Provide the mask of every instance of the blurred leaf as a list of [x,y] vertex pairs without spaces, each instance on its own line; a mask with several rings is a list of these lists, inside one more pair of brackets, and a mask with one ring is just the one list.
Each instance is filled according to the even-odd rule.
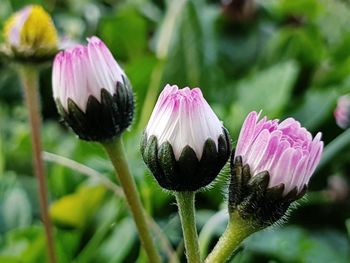
[[224,232],[227,225],[228,218],[228,214],[226,210],[227,209],[217,212],[209,218],[207,220],[200,232],[199,236],[200,252],[202,258],[205,258],[207,256],[210,242],[214,237],[219,236]]
[[[98,251],[98,258],[100,259],[95,262],[107,262],[111,263],[128,262],[124,259],[130,255],[130,251],[132,248],[136,239],[136,231],[134,223],[131,218],[125,218],[114,226],[114,230],[106,240],[101,245]],[[118,244],[118,249],[116,249],[116,244]]]
[[82,186],[78,189],[76,193],[71,194],[65,196],[51,204],[50,208],[50,212],[52,219],[58,223],[70,226],[72,227],[81,228],[85,226],[98,208],[103,199],[104,195],[106,191],[104,187],[100,185],[95,186]]
[[30,224],[32,219],[31,208],[28,198],[26,194],[22,188],[16,187],[7,193],[4,200],[2,209],[4,222],[8,230],[13,228],[26,226]]
[[308,28],[301,28],[287,27],[280,30],[275,34],[272,37],[268,44],[267,50],[263,54],[264,59],[268,61],[271,64],[275,63],[282,60],[290,60],[292,59],[300,61],[302,65],[307,66],[312,66],[319,63],[325,56],[326,52],[325,44],[323,39],[316,28],[306,27]]
[[[164,33],[158,40],[158,46],[157,50],[160,50],[161,57],[166,57],[165,72],[163,78],[168,83],[175,83],[181,87],[193,87],[200,86],[204,91],[212,88],[212,84],[215,79],[218,68],[214,66],[217,62],[217,52],[215,49],[215,33],[213,32],[217,15],[217,12],[206,6],[204,1],[177,1],[171,2],[170,6],[176,5],[178,14],[175,25],[170,24],[170,20],[164,20],[160,33]],[[169,18],[175,15],[169,8]],[[164,34],[165,27],[169,30],[168,34]]]
[[303,16],[309,19],[313,20],[317,18],[321,13],[323,11],[324,7],[319,0],[292,0],[294,1],[286,0],[258,0],[262,5],[275,15],[279,17],[292,16]]
[[180,0],[178,1],[172,1],[168,2],[168,7],[163,20],[162,20],[159,28],[159,32],[157,33],[156,54],[158,58],[163,59],[167,58],[169,51],[173,38],[177,36],[178,27],[179,23],[178,22],[182,12],[187,0]]
[[244,119],[249,112],[254,110],[257,111],[263,110],[263,115],[267,115],[270,118],[274,118],[279,116],[291,97],[291,91],[297,77],[298,67],[296,63],[289,60],[288,62],[280,63],[262,71],[256,73],[246,79],[240,81],[237,85],[237,98],[236,102],[233,106],[229,124],[232,129],[237,132]]
[[346,129],[346,130],[335,138],[328,144],[326,146],[324,149],[323,155],[317,168],[317,171],[321,169],[326,165],[336,158],[339,154],[343,154],[345,150],[349,148],[350,144],[350,129]]
[[323,6],[324,11],[317,21],[317,25],[319,29],[323,36],[329,44],[336,44],[342,41],[342,39],[345,35],[350,33],[349,22],[350,24],[350,7],[347,1],[320,0],[316,0]]
[[13,256],[1,256],[0,254],[0,262],[13,263],[20,263],[23,262],[19,259],[15,259],[17,258]]
[[[308,263],[331,262],[343,263],[347,262],[347,255],[349,252],[349,245],[343,235],[336,232],[329,232],[328,235],[319,235],[318,238],[314,237],[304,230],[295,226],[288,226],[290,227],[276,228],[272,230],[261,231],[253,235],[245,242],[245,246],[251,251],[264,254],[278,261],[287,262],[303,262]],[[334,241],[340,242],[341,246],[334,246]]]
[[70,263],[74,260],[73,259],[79,250],[79,247],[82,235],[82,231],[79,229],[74,230],[70,229],[68,230],[56,228],[55,231],[56,248],[57,258],[59,259],[59,263]]
[[347,219],[345,222],[346,227],[347,229],[348,235],[350,238],[350,219]]
[[97,214],[96,217],[97,228],[93,235],[84,247],[85,248],[81,249],[78,255],[75,259],[75,263],[86,263],[90,261],[93,262],[94,258],[97,254],[96,253],[100,247],[101,243],[103,243],[118,219],[118,217],[121,217],[122,215],[121,211],[124,211],[122,204],[124,204],[124,200],[116,202],[115,197],[113,197],[103,204],[101,208]]
[[125,71],[129,78],[132,84],[136,99],[138,107],[134,110],[140,111],[143,104],[145,98],[153,67],[154,67],[157,61],[155,57],[147,55],[148,56],[143,56],[139,58],[135,59],[126,65]]
[[335,88],[329,88],[325,90],[319,90],[315,89],[308,91],[304,98],[303,102],[297,109],[297,111],[292,115],[297,119],[307,128],[311,130],[315,130],[317,128],[331,115],[334,110],[334,108],[338,95]]
[[130,5],[118,10],[114,16],[107,17],[103,17],[101,20],[99,30],[100,34],[104,41],[109,47],[114,54],[119,58],[125,59],[126,57],[132,60],[141,56],[146,49],[147,45],[146,36],[147,38],[147,25],[145,20],[137,10],[136,8]]
[[3,176],[5,167],[5,154],[3,150],[3,148],[2,137],[0,133],[0,179]]
[[46,262],[45,239],[44,232],[43,228],[36,226],[30,226],[32,227],[14,229],[14,230],[8,232],[5,236],[3,245],[0,249],[0,256],[4,256],[13,257],[21,262],[31,263]]

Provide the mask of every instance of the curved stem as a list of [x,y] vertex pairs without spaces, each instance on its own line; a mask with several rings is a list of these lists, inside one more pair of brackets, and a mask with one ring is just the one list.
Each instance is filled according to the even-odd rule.
[[175,195],[178,206],[179,213],[181,221],[184,239],[187,261],[189,263],[200,263],[200,257],[198,239],[195,217],[195,206],[194,208],[195,192],[190,192],[175,192]]
[[41,116],[40,109],[39,86],[38,80],[39,74],[38,70],[33,66],[27,65],[18,67],[25,94],[25,101],[28,111],[29,120],[31,131],[32,150],[34,171],[38,181],[39,198],[41,217],[44,224],[45,232],[47,243],[47,248],[48,258],[50,263],[56,263],[56,259],[55,252],[53,235],[52,230],[52,226],[48,211],[48,207],[47,188],[43,162],[41,154],[42,150],[40,129],[41,131]]
[[242,219],[237,213],[233,213],[230,218],[228,225],[225,231],[212,251],[208,256],[205,261],[205,263],[219,263],[226,262],[231,256],[245,238],[260,229],[260,228],[248,221]]
[[130,171],[125,154],[123,143],[121,137],[117,137],[114,141],[107,143],[102,144],[111,160],[119,179],[121,185],[125,194],[126,199],[135,222],[140,238],[142,244],[146,252],[150,262],[155,263],[161,262],[160,256],[158,254],[156,249],[148,227],[146,219],[144,210],[134,181],[130,172]]

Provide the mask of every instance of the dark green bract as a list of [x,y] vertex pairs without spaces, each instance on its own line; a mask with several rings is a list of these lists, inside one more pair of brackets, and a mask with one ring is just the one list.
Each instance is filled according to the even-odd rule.
[[210,184],[214,180],[229,158],[230,152],[230,138],[228,133],[224,127],[223,129],[223,133],[218,139],[218,151],[215,142],[211,139],[207,139],[204,144],[202,157],[199,161],[192,147],[187,146],[184,148],[180,156],[179,160],[176,160],[173,151],[171,144],[168,142],[164,142],[159,147],[156,136],[151,136],[147,140],[147,136],[146,132],[144,133],[141,145],[141,150],[143,159],[158,182],[160,186],[168,190],[181,191],[195,191]]
[[233,151],[231,161],[231,179],[229,187],[229,200],[228,205],[230,214],[237,211],[241,217],[257,224],[263,228],[273,224],[284,216],[291,203],[302,197],[306,192],[307,188],[305,184],[304,188],[299,193],[296,188],[292,189],[287,195],[283,195],[284,188],[284,184],[268,188],[270,174],[266,170],[253,176],[252,177],[249,166],[248,164],[243,165],[241,156],[234,157],[234,153]]

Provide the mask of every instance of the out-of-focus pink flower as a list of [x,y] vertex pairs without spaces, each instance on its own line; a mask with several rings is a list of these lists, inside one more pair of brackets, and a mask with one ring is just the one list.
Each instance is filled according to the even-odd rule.
[[252,112],[247,116],[240,133],[236,149],[235,156],[241,156],[244,164],[249,164],[252,176],[264,171],[268,171],[270,176],[269,183],[269,187],[273,187],[284,183],[284,194],[288,193],[295,188],[300,192],[308,182],[316,167],[320,160],[323,149],[323,143],[321,140],[321,133],[318,133],[313,139],[311,134],[305,128],[301,126],[299,122],[292,118],[288,118],[280,123],[278,120],[269,120],[265,117],[259,121],[260,113]]
[[81,110],[85,113],[88,99],[91,95],[101,102],[101,90],[105,88],[111,95],[116,94],[117,82],[124,82],[123,77],[125,74],[118,64],[105,44],[99,38],[95,37],[88,38],[88,46],[78,45],[61,52],[55,57],[52,76],[53,95],[55,100],[59,100],[64,108],[68,110],[68,99],[73,100]]
[[344,129],[346,129],[350,127],[350,94],[342,96],[338,99],[338,101],[337,106],[335,111],[334,112],[335,119],[338,126]]

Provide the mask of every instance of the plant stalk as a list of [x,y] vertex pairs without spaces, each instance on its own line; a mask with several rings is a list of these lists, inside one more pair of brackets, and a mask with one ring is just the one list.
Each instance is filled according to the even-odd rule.
[[137,191],[136,185],[130,172],[125,153],[123,142],[121,137],[117,137],[114,141],[105,143],[102,144],[111,160],[117,174],[120,183],[122,187],[125,194],[126,199],[135,222],[140,238],[142,244],[148,256],[149,262],[156,263],[160,263],[161,261],[160,257],[156,249],[148,227],[146,219],[144,210],[141,202],[140,197]]
[[39,71],[35,66],[25,65],[21,65],[19,68],[19,72],[25,95],[25,101],[28,112],[29,121],[31,130],[31,136],[33,160],[34,171],[38,181],[39,199],[41,217],[44,224],[45,232],[47,243],[47,250],[48,258],[50,263],[57,263],[56,258],[52,226],[48,210],[48,204],[47,189],[44,165],[41,153],[42,153],[41,134],[41,117],[40,106],[39,83]]
[[243,220],[237,213],[233,213],[230,218],[228,225],[225,231],[212,251],[208,256],[205,261],[205,263],[222,263],[227,261],[231,257],[234,252],[239,246],[243,240],[252,234],[260,229],[259,227],[246,220]]
[[175,192],[175,195],[178,206],[179,213],[181,221],[184,239],[187,261],[189,263],[201,263],[200,257],[198,240],[198,236],[196,227],[195,214],[195,191],[190,192]]

